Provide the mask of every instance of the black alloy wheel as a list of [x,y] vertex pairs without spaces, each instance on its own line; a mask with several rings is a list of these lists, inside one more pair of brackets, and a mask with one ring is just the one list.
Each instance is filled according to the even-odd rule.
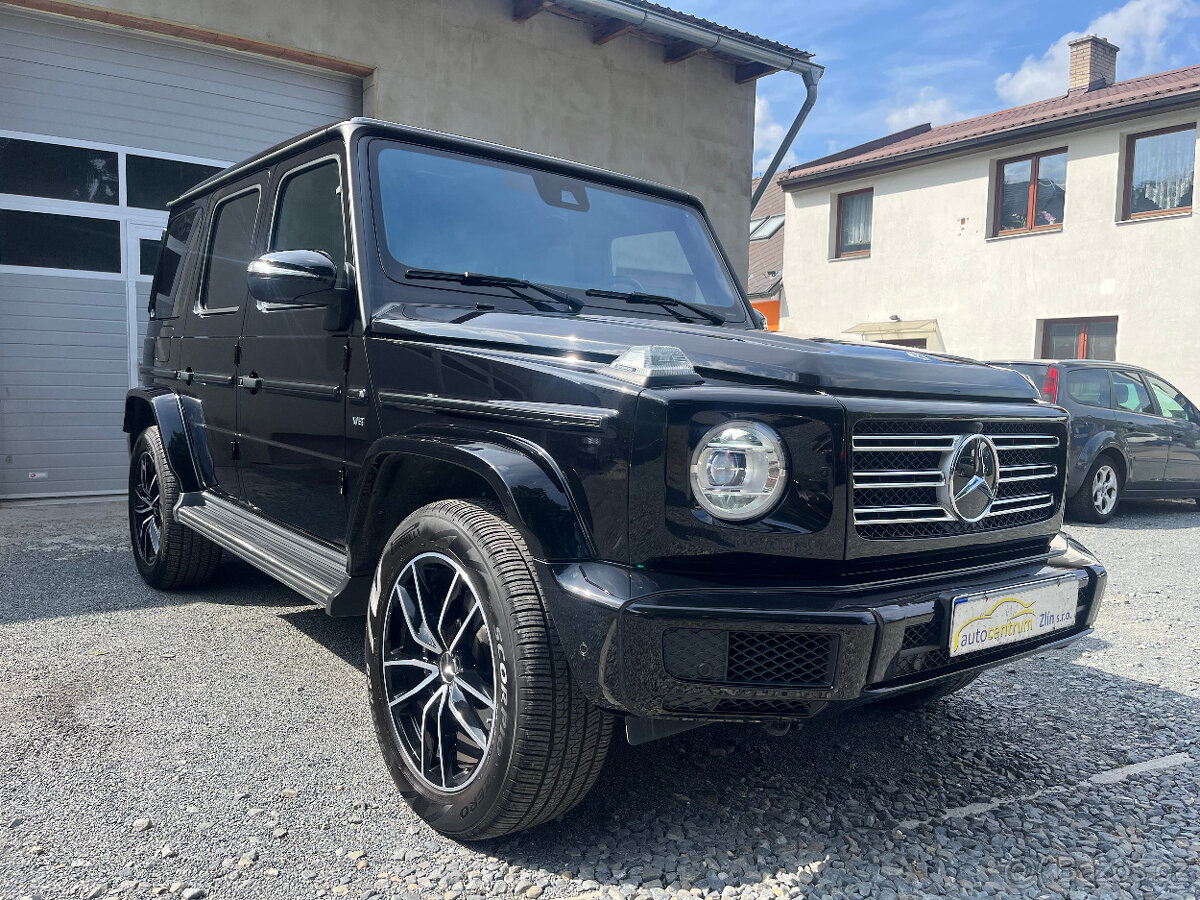
[[397,527],[385,547],[375,574],[366,626],[366,655],[370,704],[380,748],[392,778],[413,810],[436,830],[459,839],[490,839],[530,828],[564,815],[588,793],[603,764],[612,732],[612,714],[590,703],[577,685],[544,602],[547,588],[520,533],[489,503],[447,499],[416,510]]
[[173,511],[180,495],[180,488],[168,464],[158,428],[153,426],[141,433],[134,443],[130,464],[128,487],[128,508],[131,549],[139,574],[147,584],[158,589],[171,590],[197,586],[210,580],[217,570],[221,556],[221,548],[174,520]]
[[385,694],[398,742],[414,772],[431,788],[447,792],[463,790],[477,774],[490,745],[495,713],[496,660],[489,625],[469,576],[458,562],[443,553],[428,552],[411,559],[394,582],[388,601],[382,655]]

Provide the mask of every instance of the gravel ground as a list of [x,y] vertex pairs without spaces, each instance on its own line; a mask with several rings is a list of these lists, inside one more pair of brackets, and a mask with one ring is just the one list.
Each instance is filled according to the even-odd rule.
[[113,503],[0,506],[0,896],[241,898],[384,897],[877,897],[932,896],[1196,897],[1200,876],[1200,639],[1190,592],[1200,580],[1200,513],[1192,503],[1129,504],[1111,526],[1072,528],[1112,569],[1109,596],[1094,638],[991,672],[960,695],[906,716],[864,710],[774,739],[758,729],[711,727],[638,748],[617,744],[592,795],[561,822],[499,842],[464,847],[434,834],[407,810],[378,758],[366,705],[360,620],[333,620],[241,563],[227,560],[217,583],[202,592],[160,595],[140,583],[126,548],[121,506]]

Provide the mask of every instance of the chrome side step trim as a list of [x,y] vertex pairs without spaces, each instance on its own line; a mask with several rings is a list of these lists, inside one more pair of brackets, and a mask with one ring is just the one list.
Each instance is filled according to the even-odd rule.
[[314,602],[328,609],[335,596],[343,590],[348,580],[346,555],[208,492],[184,494],[174,512],[177,520]]

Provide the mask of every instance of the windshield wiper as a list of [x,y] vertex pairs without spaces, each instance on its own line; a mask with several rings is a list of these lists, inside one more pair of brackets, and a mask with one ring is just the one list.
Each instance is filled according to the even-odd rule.
[[[673,312],[680,306],[716,325],[725,325],[725,318],[700,306],[668,296],[637,292],[626,292],[595,289],[588,289],[585,295],[593,297],[624,300],[630,303],[650,304],[662,306]],[[676,317],[684,321],[690,321],[686,316],[682,316],[676,313]]]
[[468,286],[495,287],[508,289],[515,296],[534,304],[542,305],[546,302],[522,292],[522,289],[535,291],[553,300],[564,304],[575,314],[584,306],[579,300],[536,283],[515,277],[491,275],[467,272],[463,273],[426,269],[406,269],[405,278],[416,280],[452,281]]

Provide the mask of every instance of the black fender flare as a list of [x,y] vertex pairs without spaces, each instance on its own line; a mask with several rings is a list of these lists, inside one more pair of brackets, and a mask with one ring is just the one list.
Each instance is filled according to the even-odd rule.
[[126,395],[123,431],[130,436],[131,447],[137,436],[147,427],[154,425],[158,426],[169,466],[184,493],[201,491],[215,484],[212,464],[204,437],[203,414],[199,402],[192,398],[182,397],[164,388],[144,387],[131,390]]
[[372,535],[373,520],[382,513],[378,503],[372,503],[380,476],[389,462],[404,458],[424,458],[462,469],[483,481],[502,507],[506,517],[523,536],[533,556],[540,561],[576,561],[594,558],[595,551],[590,533],[573,498],[565,475],[543,449],[521,438],[489,432],[486,436],[431,434],[416,434],[382,437],[368,450],[356,491],[352,494],[347,539],[351,574],[365,574],[374,569],[378,535]]

